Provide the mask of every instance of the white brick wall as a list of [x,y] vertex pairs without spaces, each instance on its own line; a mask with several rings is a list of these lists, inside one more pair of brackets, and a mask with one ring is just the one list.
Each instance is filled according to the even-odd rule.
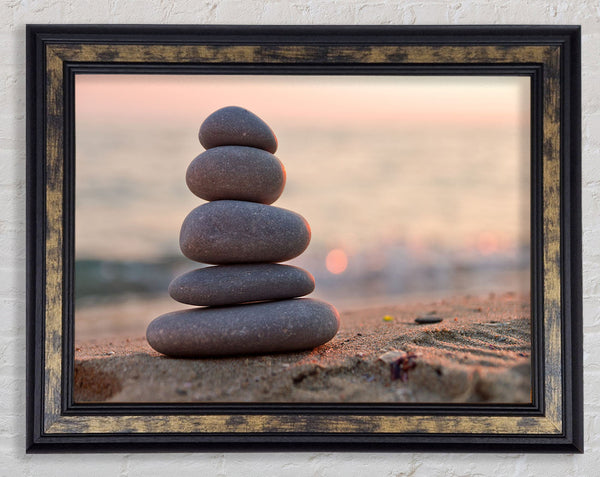
[[[307,0],[162,0],[53,0],[4,0],[0,6],[0,254],[0,476],[101,476],[118,475],[124,477],[156,475],[200,476],[332,476],[336,475],[425,476],[586,476],[598,475],[600,463],[600,346],[596,346],[600,338],[600,132],[600,5],[598,0]],[[585,370],[585,455],[519,455],[340,453],[206,454],[24,455],[25,347],[24,265],[25,167],[25,23],[171,23],[208,24],[564,24],[581,24],[583,29],[583,223]]]

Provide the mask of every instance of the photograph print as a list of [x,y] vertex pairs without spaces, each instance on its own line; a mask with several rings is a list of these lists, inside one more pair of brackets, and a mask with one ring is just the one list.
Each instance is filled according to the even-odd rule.
[[531,335],[530,79],[522,76],[201,75],[87,74],[75,76],[75,227],[74,400],[78,403],[242,403],[531,403]]

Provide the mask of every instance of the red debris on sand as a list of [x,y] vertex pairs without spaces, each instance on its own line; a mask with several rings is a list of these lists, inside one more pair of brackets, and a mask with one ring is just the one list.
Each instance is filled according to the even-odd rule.
[[406,353],[405,355],[399,358],[390,364],[391,372],[391,380],[395,380],[399,379],[403,382],[407,382],[408,378],[408,371],[415,368],[417,363],[416,362],[417,355],[413,353]]

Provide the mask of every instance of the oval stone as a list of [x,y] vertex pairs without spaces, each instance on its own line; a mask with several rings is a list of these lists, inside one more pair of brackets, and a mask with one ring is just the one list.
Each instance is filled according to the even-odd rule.
[[280,262],[289,260],[301,254],[307,247],[310,241],[310,227],[304,218],[295,212],[273,206],[243,201],[221,200],[203,204],[190,212],[183,222],[180,235],[180,247],[184,255],[192,260],[212,264],[226,264],[260,262]]
[[433,324],[438,323],[443,321],[443,318],[435,316],[420,316],[422,317],[417,317],[414,321],[419,324]]
[[199,138],[201,145],[207,149],[219,146],[228,145],[235,145],[248,146],[263,149],[274,154],[277,148],[277,138],[271,129],[263,120],[253,113],[243,108],[236,106],[229,106],[220,109],[208,116],[201,126],[199,132]]
[[186,182],[189,188],[196,196],[209,201],[228,199],[248,201],[270,204],[279,198],[284,188],[286,177],[285,170],[279,159],[269,152],[257,148],[244,146],[221,146],[210,149],[199,155],[190,163],[186,175]]
[[297,267],[286,265],[267,263],[261,264],[243,264],[212,266],[191,271],[175,278],[169,286],[169,293],[176,301],[187,304],[201,306],[215,306],[239,304],[248,302],[285,299],[303,296],[312,292],[315,287],[315,282],[313,277],[309,272]]
[[339,314],[333,306],[324,302],[307,298],[212,308],[196,308],[168,313],[160,316],[150,323],[145,336],[152,349],[169,356],[194,358],[199,357],[297,351],[311,349],[325,343],[334,337],[339,327]]

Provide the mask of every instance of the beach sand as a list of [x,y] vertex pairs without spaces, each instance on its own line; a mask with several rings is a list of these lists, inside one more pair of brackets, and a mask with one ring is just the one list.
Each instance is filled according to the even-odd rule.
[[[83,308],[77,312],[76,326],[74,398],[76,402],[337,402],[362,403],[388,402],[531,403],[531,328],[529,296],[512,293],[490,294],[486,296],[460,296],[424,303],[407,303],[341,311],[341,327],[333,340],[313,350],[293,353],[206,359],[174,359],[163,356],[151,349],[144,338],[146,324],[163,312],[175,310],[182,307],[171,300],[152,300],[100,307]],[[439,323],[422,325],[415,323],[415,317],[434,316],[444,319]],[[125,319],[128,313],[137,315],[138,319]]]

